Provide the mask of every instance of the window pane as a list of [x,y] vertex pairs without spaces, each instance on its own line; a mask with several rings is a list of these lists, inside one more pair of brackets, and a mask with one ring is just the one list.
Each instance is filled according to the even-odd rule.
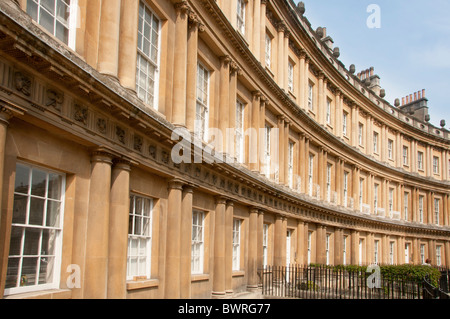
[[30,201],[30,213],[29,220],[28,224],[33,225],[37,225],[41,226],[43,225],[44,213],[44,207],[45,201],[44,199],[36,198],[31,198]]
[[51,33],[54,34],[54,18],[48,13],[44,10],[41,9],[40,11],[39,18],[39,24],[40,24],[47,30]]
[[15,182],[15,192],[21,193],[24,194],[28,194],[29,184],[29,179],[30,169],[21,165],[17,165],[16,171]]
[[39,272],[40,270],[39,277],[39,284],[48,284],[53,282],[53,278],[54,266],[53,268],[54,262],[55,257],[41,257],[40,260],[40,267]]
[[40,2],[41,6],[42,6],[52,14],[54,14],[55,6],[55,0],[40,0]]
[[14,227],[13,225],[11,232],[11,237],[9,255],[12,256],[17,256],[21,255],[21,244],[22,240],[23,228],[19,227]]
[[43,256],[54,256],[56,253],[56,247],[57,231],[53,230],[43,230],[42,239],[41,252],[39,253]]
[[13,216],[12,223],[15,224],[25,224],[26,222],[27,210],[27,205],[28,201],[26,196],[16,195],[15,194],[14,199]]
[[57,5],[57,16],[58,20],[66,24],[66,26],[68,25],[68,21],[70,13],[70,9],[69,7],[64,1],[58,0]]
[[50,173],[49,176],[48,194],[48,198],[55,199],[59,200],[61,196],[62,176],[56,174]]
[[62,24],[60,22],[56,22],[56,26],[55,35],[58,39],[65,43],[68,43],[69,34],[69,30]]
[[29,229],[25,229],[25,241],[23,251],[23,255],[28,256],[35,256],[39,254],[41,230],[40,229],[28,228]]
[[33,169],[32,172],[32,183],[31,194],[37,196],[44,197],[45,195],[47,185],[46,184],[46,180],[47,174],[44,172],[37,169]]
[[20,286],[28,286],[35,285],[36,281],[36,277],[38,258],[34,257],[32,258],[23,258],[22,267],[22,273],[20,281]]
[[31,17],[33,20],[37,21],[38,13],[38,7],[36,3],[32,0],[28,0],[27,3],[27,12]]
[[17,287],[17,279],[19,275],[19,268],[20,258],[9,258],[8,263],[8,267],[6,277],[5,288],[12,288]]

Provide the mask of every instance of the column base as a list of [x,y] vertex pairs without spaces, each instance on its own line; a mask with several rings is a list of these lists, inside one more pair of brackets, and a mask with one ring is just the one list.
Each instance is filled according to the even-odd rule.
[[226,297],[226,292],[212,292],[211,294],[211,298],[214,299],[222,299]]

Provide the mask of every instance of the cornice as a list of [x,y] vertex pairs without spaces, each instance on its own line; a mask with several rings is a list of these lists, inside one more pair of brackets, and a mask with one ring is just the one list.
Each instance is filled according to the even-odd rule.
[[[326,217],[320,221],[326,224],[335,225],[328,218],[342,220],[341,228],[354,223],[399,229],[406,232],[413,229],[419,232],[433,232],[448,236],[450,232],[450,228],[437,228],[433,226],[422,227],[411,225],[399,225],[397,221],[378,220],[374,217],[361,216],[353,211],[331,206],[312,199],[305,195],[296,193],[242,167],[225,163],[209,166],[205,163],[198,166],[177,166],[169,161],[167,148],[173,145],[171,134],[175,127],[155,112],[144,110],[143,104],[128,91],[106,76],[100,74],[71,52],[60,46],[55,40],[43,33],[39,33],[39,29],[30,25],[31,32],[22,24],[10,18],[2,11],[0,15],[0,38],[10,37],[12,43],[25,42],[32,55],[26,54],[18,47],[0,46],[0,50],[7,53],[13,53],[13,57],[25,64],[33,61],[32,67],[38,66],[42,77],[50,78],[52,82],[60,80],[63,85],[74,94],[79,94],[81,99],[88,101],[92,107],[103,109],[107,108],[109,114],[125,125],[132,127],[131,137],[138,134],[159,142],[152,143],[145,151],[137,149],[133,144],[119,146],[127,153],[127,157],[137,163],[144,162],[165,176],[175,175],[175,179],[184,180],[187,173],[195,182],[189,181],[189,184],[208,192],[213,191],[217,195],[227,196],[230,200],[243,201],[249,205],[260,207],[266,211],[277,212],[307,221],[314,221],[315,214],[320,214]],[[85,121],[84,112],[85,108],[80,105],[80,117],[75,116],[71,119],[64,119],[57,110],[51,110],[51,116],[59,117],[61,126],[83,128],[76,133],[84,137],[92,137],[89,126],[99,124]],[[8,92],[21,98],[35,112],[41,112],[43,119],[49,109],[35,102],[23,92]],[[324,134],[324,130],[288,99],[282,100],[305,121]],[[211,174],[212,171],[217,172],[216,178],[209,174],[207,186],[203,180],[206,173]],[[18,12],[21,17],[25,20],[25,14]],[[117,137],[111,144],[121,141]],[[302,211],[308,211],[307,215],[302,214]],[[71,106],[76,110],[76,103]],[[96,127],[98,134],[101,127]],[[269,198],[267,204],[264,198]],[[205,3],[211,1],[201,0]],[[280,89],[274,86],[274,90]]]

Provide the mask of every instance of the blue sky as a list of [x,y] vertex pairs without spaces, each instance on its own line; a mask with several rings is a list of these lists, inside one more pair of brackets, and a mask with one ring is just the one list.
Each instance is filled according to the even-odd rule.
[[[340,48],[340,59],[348,69],[351,64],[356,64],[357,73],[372,66],[381,79],[381,85],[386,91],[385,99],[393,105],[396,98],[400,98],[425,88],[432,124],[440,128],[440,119],[446,119],[446,129],[450,127],[450,0],[430,0],[426,1],[412,0],[374,0],[370,1],[362,0],[303,0],[306,8],[305,15],[311,23],[313,30],[320,26],[327,28],[327,34],[333,38],[335,46]],[[369,28],[366,23],[371,13],[366,11],[370,4],[377,4],[381,10],[381,28]]]

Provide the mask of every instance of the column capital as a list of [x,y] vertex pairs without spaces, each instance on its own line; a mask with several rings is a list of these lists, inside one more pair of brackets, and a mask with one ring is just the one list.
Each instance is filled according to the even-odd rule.
[[175,8],[177,14],[189,14],[191,10],[191,9],[187,1],[185,0],[178,2],[174,4],[174,8]]
[[259,208],[257,207],[250,207],[249,212],[250,210],[250,213],[258,214],[259,210]]
[[103,148],[98,148],[91,151],[91,162],[93,163],[102,162],[111,165],[113,164],[113,160],[115,156],[112,152],[107,149]]
[[252,97],[255,99],[260,99],[262,96],[261,91],[255,90],[257,91],[253,91],[252,93]]
[[229,55],[225,55],[220,57],[220,61],[223,67],[224,65],[225,67],[231,64],[232,60],[230,56]]
[[188,184],[186,184],[182,186],[183,190],[184,193],[188,193],[192,194],[194,191],[195,186]]
[[221,204],[226,205],[227,203],[228,198],[224,196],[218,195],[220,196],[216,196],[215,199],[215,203],[217,204]]
[[131,160],[130,160],[123,158],[114,158],[113,160],[114,168],[120,169],[126,171],[131,171],[131,164],[132,164]]
[[4,123],[4,124],[8,125],[10,119],[16,116],[24,115],[26,111],[20,107],[3,100],[0,100],[0,123]]
[[173,189],[178,190],[183,190],[183,186],[185,185],[185,182],[180,179],[174,178],[168,182],[168,189],[171,190]]
[[284,21],[282,20],[281,20],[276,24],[276,28],[278,32],[284,32],[288,29],[287,28]]

